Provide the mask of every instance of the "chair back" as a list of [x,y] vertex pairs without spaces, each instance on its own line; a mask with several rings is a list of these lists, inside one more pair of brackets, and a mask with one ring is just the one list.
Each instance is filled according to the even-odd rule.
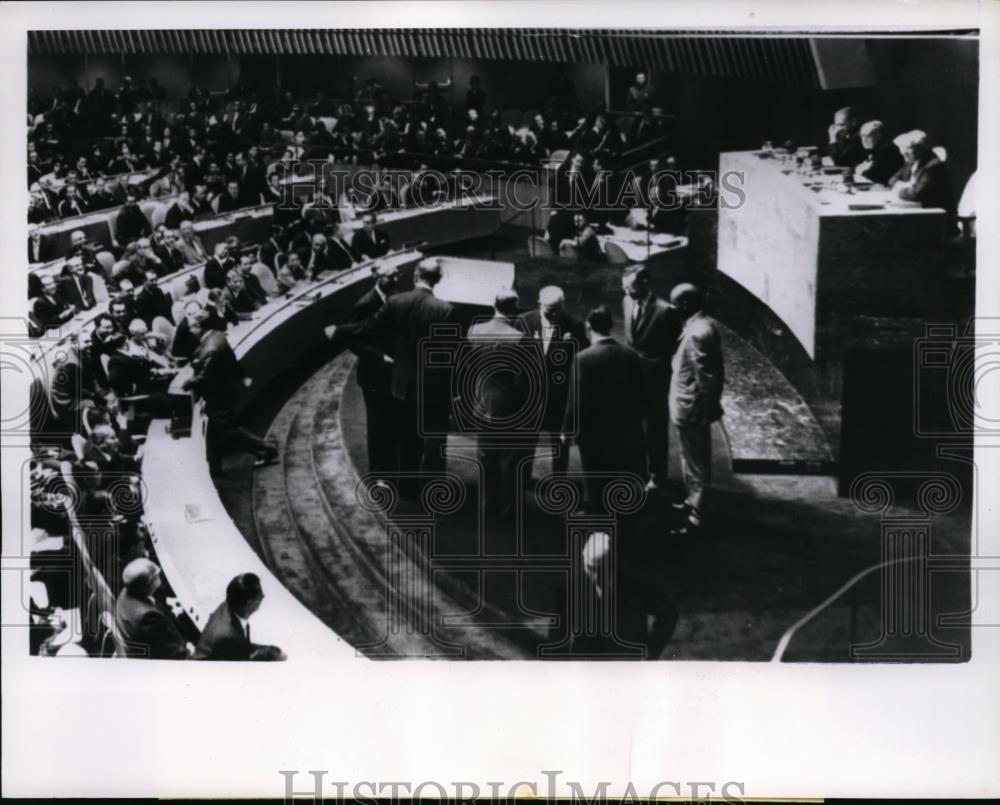
[[535,257],[554,257],[555,254],[549,242],[544,238],[537,235],[530,235],[528,238],[528,248],[530,256]]
[[92,273],[90,274],[93,287],[94,298],[97,303],[106,302],[110,297],[106,282],[102,276]]
[[95,258],[104,271],[105,277],[110,276],[115,260],[114,254],[109,251],[100,251],[96,253]]
[[142,201],[139,205],[140,209],[143,213],[151,225],[155,225],[153,216],[154,216],[155,211],[163,206],[161,203],[153,201]]
[[152,331],[163,338],[165,343],[169,346],[173,343],[175,328],[164,316],[155,316],[151,323],[151,327]]
[[79,461],[83,461],[85,456],[86,439],[79,433],[72,434],[70,439],[73,451]]
[[323,117],[319,117],[318,119],[324,126],[328,132],[332,133],[338,121],[338,119],[334,117],[327,116]]
[[578,254],[576,246],[569,242],[565,242],[560,245],[559,254],[560,257],[574,260],[578,260]]
[[948,154],[946,148],[939,145],[932,148],[932,151],[938,159],[942,162],[947,162]]
[[167,205],[163,204],[159,204],[153,209],[151,217],[152,226],[155,228],[164,223],[168,209]]
[[171,313],[173,320],[178,323],[184,318],[185,312],[184,308],[186,304],[182,301],[177,301],[172,304]]
[[219,214],[219,200],[220,196],[216,195],[211,201],[210,204],[212,209],[214,213]]
[[623,264],[631,262],[629,258],[621,246],[613,241],[607,240],[604,245],[604,251],[608,259],[608,262],[612,264]]
[[252,274],[256,277],[265,293],[269,296],[277,296],[281,292],[274,275],[268,267],[260,262],[254,264],[251,270]]

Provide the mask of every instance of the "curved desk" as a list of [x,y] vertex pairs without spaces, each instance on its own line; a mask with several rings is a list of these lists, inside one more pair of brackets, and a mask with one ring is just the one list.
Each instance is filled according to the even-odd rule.
[[[211,479],[205,454],[205,418],[196,404],[190,437],[172,438],[167,420],[155,420],[149,429],[142,466],[146,497],[144,511],[160,563],[178,599],[197,627],[203,628],[211,612],[224,600],[226,584],[239,573],[252,572],[260,576],[266,600],[252,622],[254,642],[281,645],[291,661],[353,657],[356,651],[293,596],[254,552],[225,509]],[[324,343],[323,325],[346,315],[357,298],[371,286],[371,260],[271,303],[229,331],[228,337],[246,372],[254,380],[240,404],[245,405],[286,367],[290,343],[301,353]],[[407,269],[423,257],[417,252],[410,251],[391,254],[379,260]]]

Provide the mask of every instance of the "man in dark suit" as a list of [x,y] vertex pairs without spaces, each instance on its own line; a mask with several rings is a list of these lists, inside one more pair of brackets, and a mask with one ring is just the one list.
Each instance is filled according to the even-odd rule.
[[155,415],[169,412],[171,406],[165,392],[177,370],[153,359],[147,346],[148,326],[140,319],[133,319],[128,326],[128,338],[118,350],[110,354],[107,371],[109,386],[119,397],[146,396],[143,407],[148,412]]
[[834,121],[828,128],[828,138],[829,142],[828,151],[829,155],[837,166],[853,168],[864,160],[865,154],[858,128],[858,123],[854,110],[850,107],[844,107],[835,112]]
[[[344,338],[351,342],[388,343],[388,354],[392,361],[392,392],[395,404],[401,470],[405,473],[420,473],[425,477],[442,472],[445,467],[444,446],[450,411],[450,379],[447,374],[422,365],[421,359],[429,342],[439,341],[445,349],[458,333],[442,332],[441,325],[455,324],[455,313],[452,305],[435,297],[433,290],[442,277],[440,267],[434,258],[420,263],[414,271],[414,290],[390,296],[375,315],[366,320],[327,329],[329,337],[335,341]],[[417,493],[421,485],[413,478],[401,491],[407,495]]]
[[210,469],[214,474],[220,472],[223,452],[233,447],[241,447],[255,455],[254,467],[261,467],[276,461],[279,454],[276,448],[263,439],[237,424],[235,409],[241,387],[249,383],[223,332],[206,328],[203,315],[188,319],[189,331],[200,340],[191,360],[193,375],[184,384],[184,390],[192,390],[205,402],[205,411],[208,417],[207,452]]
[[711,424],[722,417],[721,398],[724,380],[724,365],[718,324],[704,313],[701,291],[694,285],[683,283],[673,288],[671,302],[685,321],[672,362],[672,373],[669,394],[670,418],[678,430],[682,467],[687,494],[686,500],[677,506],[688,514],[687,524],[674,533],[686,533],[702,526],[705,518],[705,491],[711,480]]
[[188,659],[193,651],[193,647],[185,641],[171,616],[157,602],[153,596],[162,584],[160,568],[148,559],[139,557],[125,566],[122,577],[123,586],[116,603],[115,620],[118,632],[126,647],[126,656],[138,658],[145,657],[151,659]]
[[270,237],[259,247],[257,258],[259,262],[266,266],[276,275],[281,264],[279,260],[283,261],[286,255],[288,245],[286,240],[284,227],[279,224],[272,224]]
[[358,259],[382,257],[391,250],[389,235],[383,230],[376,227],[376,215],[372,212],[366,212],[362,218],[363,228],[355,232],[351,242],[351,247]]
[[194,653],[194,659],[224,661],[271,660],[285,660],[285,655],[278,647],[255,644],[251,641],[249,619],[259,609],[264,597],[259,577],[252,573],[243,573],[232,579],[226,589],[226,600],[217,607],[206,623]]
[[80,257],[72,257],[66,264],[68,276],[64,277],[59,284],[59,294],[64,304],[68,307],[74,307],[78,310],[92,310],[96,304],[92,278],[85,272],[83,261]]
[[101,355],[110,355],[122,347],[126,338],[125,333],[118,329],[110,315],[102,314],[96,318],[94,330],[91,334],[89,351],[91,363],[91,371],[103,387],[108,387],[108,379],[101,360]]
[[43,235],[37,223],[29,225],[28,252],[28,263],[43,263],[55,259],[58,255],[51,239]]
[[855,174],[873,183],[885,185],[903,167],[904,159],[896,144],[888,138],[880,121],[867,121],[860,129],[861,140],[866,153],[866,160],[857,166]]
[[58,208],[60,218],[68,218],[83,215],[86,210],[85,202],[79,196],[75,185],[67,184],[64,197],[59,203]]
[[59,294],[55,278],[52,274],[43,277],[41,281],[42,285],[41,293],[32,300],[32,314],[36,320],[42,327],[47,329],[56,328],[70,319],[76,314],[77,310],[74,306],[66,304]]
[[[389,343],[383,332],[378,338],[353,344],[352,349],[358,357],[357,376],[364,398],[366,413],[369,472],[375,475],[397,472],[399,468],[398,446],[395,436],[394,411],[392,389],[392,371],[393,359],[388,355]],[[375,315],[395,291],[398,284],[398,271],[392,265],[376,265],[373,270],[375,277],[375,286],[359,299],[352,310],[352,321],[361,322]]]
[[[520,472],[530,476],[530,463],[524,467],[534,451],[534,438],[527,435],[524,418],[529,403],[536,412],[541,402],[543,388],[532,388],[532,378],[540,375],[541,349],[535,355],[529,350],[534,345],[518,317],[518,295],[511,289],[504,289],[496,295],[493,319],[474,324],[467,333],[471,351],[463,360],[482,373],[466,386],[471,388],[474,398],[460,402],[472,419],[465,426],[477,435],[477,457],[483,471],[482,504],[485,516],[503,521],[513,519],[520,486],[517,479]],[[535,374],[528,362],[535,362],[539,371]]]
[[90,208],[93,210],[104,210],[118,205],[119,201],[118,197],[108,189],[104,178],[97,176],[94,180],[94,189],[89,195]]
[[196,212],[191,202],[190,193],[187,191],[180,192],[177,199],[167,210],[164,220],[166,227],[170,229],[178,229],[182,221],[191,220],[195,217]]
[[232,180],[227,183],[226,190],[218,195],[216,206],[216,212],[221,213],[229,212],[243,207],[240,195],[240,187],[238,181]]
[[340,270],[350,267],[353,259],[340,248],[331,248],[328,243],[327,238],[323,233],[317,233],[312,236],[309,248],[300,250],[300,256],[310,279],[316,279],[318,275],[327,271]]
[[645,399],[642,358],[635,350],[614,340],[611,336],[612,318],[609,307],[603,305],[592,310],[587,319],[587,330],[591,345],[579,353],[574,360],[563,431],[566,438],[573,434],[574,423],[584,472],[588,475],[585,481],[588,513],[596,514],[605,513],[603,500],[605,485],[626,473],[641,478],[645,473],[646,453],[642,423],[645,412]]
[[123,246],[150,234],[152,230],[152,226],[138,205],[138,198],[134,190],[130,189],[126,191],[125,202],[115,219],[116,240]]
[[148,327],[152,327],[153,318],[161,317],[173,324],[171,304],[166,294],[157,284],[158,275],[155,270],[147,268],[144,274],[144,283],[134,295],[134,311],[136,316],[144,321]]
[[890,184],[902,200],[919,202],[924,208],[942,208],[949,212],[954,212],[954,205],[946,163],[940,160],[930,147],[926,133],[915,129],[902,137],[902,152],[906,163],[890,180]]
[[213,257],[206,261],[203,272],[203,283],[205,288],[224,288],[226,284],[226,277],[229,271],[235,266],[235,262],[230,258],[227,244],[223,241],[216,244],[213,251]]
[[567,369],[571,366],[575,354],[586,346],[586,335],[582,325],[564,311],[564,292],[558,286],[545,286],[539,292],[539,307],[522,315],[522,325],[528,336],[541,346],[544,364],[545,391],[544,412],[542,419],[540,438],[545,434],[553,451],[553,473],[564,474],[568,465],[568,449],[560,439],[566,410],[566,403],[569,390]]
[[648,462],[648,489],[652,491],[660,488],[667,478],[667,466],[669,435],[667,412],[667,396],[670,380],[670,360],[682,327],[680,316],[667,302],[657,297],[652,291],[647,268],[640,265],[626,267],[623,273],[622,286],[625,293],[623,305],[626,344],[636,350],[642,358],[645,398],[645,427]]

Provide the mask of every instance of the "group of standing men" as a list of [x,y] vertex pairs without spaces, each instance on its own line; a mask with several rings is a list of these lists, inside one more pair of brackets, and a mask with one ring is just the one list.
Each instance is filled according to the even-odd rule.
[[[722,416],[721,399],[724,373],[718,324],[704,313],[700,289],[686,282],[675,287],[668,302],[654,294],[646,267],[627,266],[622,275],[624,344],[611,336],[614,316],[606,304],[592,309],[582,324],[566,312],[564,292],[554,285],[540,289],[538,308],[520,313],[517,292],[506,288],[497,294],[492,319],[476,321],[462,339],[456,308],[433,294],[442,272],[433,258],[415,267],[413,290],[397,294],[398,272],[391,266],[376,267],[375,287],[356,303],[352,323],[328,329],[331,339],[351,347],[359,356],[358,377],[366,403],[370,473],[374,479],[399,477],[403,495],[419,491],[421,481],[445,470],[445,440],[450,429],[475,435],[483,474],[482,506],[488,518],[502,520],[513,518],[519,490],[529,483],[537,441],[551,448],[553,474],[566,474],[571,438],[579,445],[588,514],[604,512],[605,485],[627,474],[643,479],[649,493],[665,489],[670,421],[677,429],[687,497],[674,505],[687,516],[678,533],[699,529],[705,518],[705,490],[711,479],[711,424]],[[447,360],[427,359],[431,353],[453,356]]]

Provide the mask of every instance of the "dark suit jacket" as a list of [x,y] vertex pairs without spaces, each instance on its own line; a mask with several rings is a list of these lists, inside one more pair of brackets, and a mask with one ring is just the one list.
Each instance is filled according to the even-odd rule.
[[[391,296],[375,315],[361,322],[344,325],[339,332],[352,340],[360,339],[373,344],[388,343],[388,354],[393,358],[392,371],[392,393],[396,399],[417,402],[417,381],[421,351],[420,340],[433,337],[444,342],[454,341],[454,338],[434,332],[434,326],[455,323],[454,310],[451,304],[435,297],[431,291],[421,286],[412,290]],[[443,404],[447,413],[448,390],[430,381],[425,373],[425,404],[434,401]]]
[[93,281],[89,274],[85,273],[79,280],[79,285],[76,277],[71,275],[60,280],[58,285],[60,298],[65,305],[75,305],[78,310],[92,309],[96,304],[93,286]]
[[136,314],[151,328],[153,318],[161,316],[173,323],[171,304],[163,290],[156,286],[148,287],[144,285],[135,293],[134,304]]
[[229,411],[235,406],[244,374],[233,351],[229,345],[224,333],[212,328],[204,333],[191,359],[191,364],[194,371],[191,380],[191,385],[195,392],[205,401],[206,411],[210,414],[214,411]]
[[859,131],[847,136],[841,136],[837,142],[828,146],[829,154],[835,165],[852,168],[864,161],[865,155]]
[[226,284],[226,275],[230,269],[231,265],[228,259],[223,265],[214,257],[210,257],[205,263],[203,271],[203,286],[206,288],[224,288]]
[[633,302],[628,296],[624,302],[624,324],[626,344],[634,348],[643,357],[644,371],[647,383],[659,387],[665,392],[670,370],[670,360],[684,324],[678,312],[663,300],[652,294],[647,301],[634,334],[631,325],[631,314]]
[[58,206],[60,218],[66,218],[78,216],[84,214],[86,210],[85,202],[78,198],[72,202],[68,199],[61,200]]
[[[364,388],[372,390],[383,390],[387,392],[391,389],[392,367],[384,360],[389,348],[388,340],[382,332],[370,341],[360,341],[352,345],[352,350],[359,358],[357,371],[359,384]],[[382,297],[374,287],[356,302],[352,310],[352,322],[362,322],[375,315],[385,305]]]
[[50,238],[42,235],[39,240],[37,248],[37,255],[30,238],[28,240],[28,263],[39,263],[48,262],[55,259],[58,255],[54,244]]
[[894,184],[898,181],[913,180],[913,186],[901,192],[900,199],[918,201],[924,208],[942,208],[948,211],[953,211],[954,207],[951,191],[949,175],[946,164],[938,159],[933,153],[928,153],[919,162],[904,165],[890,181]]
[[111,354],[108,363],[108,381],[111,388],[119,397],[147,394],[152,392],[153,378],[151,372],[153,366],[151,362],[140,357],[129,355],[119,350]]
[[150,234],[152,230],[151,224],[142,211],[138,206],[131,208],[123,205],[116,218],[116,238],[119,243],[125,244]]
[[195,216],[194,211],[181,208],[177,203],[173,203],[167,210],[164,220],[165,225],[170,229],[178,229],[182,221],[187,220],[193,220]]
[[641,476],[645,473],[646,455],[643,427],[645,414],[642,358],[635,350],[612,339],[607,339],[596,343],[580,352],[575,359],[563,430],[571,433],[574,414],[577,418],[577,440],[586,472],[633,472]]
[[[588,345],[583,325],[564,312],[557,316],[555,321],[556,333],[550,344],[548,352],[544,354],[544,375],[547,383],[543,426],[546,430],[557,431],[562,427],[569,387],[567,369],[571,365],[576,354]],[[527,312],[520,317],[528,337],[534,340],[542,347],[543,341],[542,319],[540,310],[536,309]]]
[[122,589],[117,601],[115,619],[119,634],[126,645],[126,653],[130,656],[142,657],[147,656],[152,659],[185,659],[187,655],[186,643],[170,616],[152,601],[131,596],[126,589]]
[[203,630],[193,657],[200,660],[243,661],[250,660],[253,645],[238,618],[230,610],[227,603],[223,602],[210,616]]
[[46,328],[54,328],[59,326],[62,322],[66,320],[63,316],[67,308],[60,299],[44,295],[36,297],[33,306],[34,317],[40,325]]
[[889,139],[885,139],[873,149],[867,153],[867,158],[871,163],[869,167],[863,171],[862,176],[872,182],[879,184],[887,184],[898,171],[903,167],[904,159],[895,143]]
[[390,239],[385,231],[376,227],[371,237],[364,229],[357,230],[352,238],[351,247],[358,259],[367,258],[375,258],[383,256],[390,251]]
[[222,193],[218,196],[217,211],[219,213],[229,212],[241,208],[243,205],[239,197],[234,198],[227,192]]

